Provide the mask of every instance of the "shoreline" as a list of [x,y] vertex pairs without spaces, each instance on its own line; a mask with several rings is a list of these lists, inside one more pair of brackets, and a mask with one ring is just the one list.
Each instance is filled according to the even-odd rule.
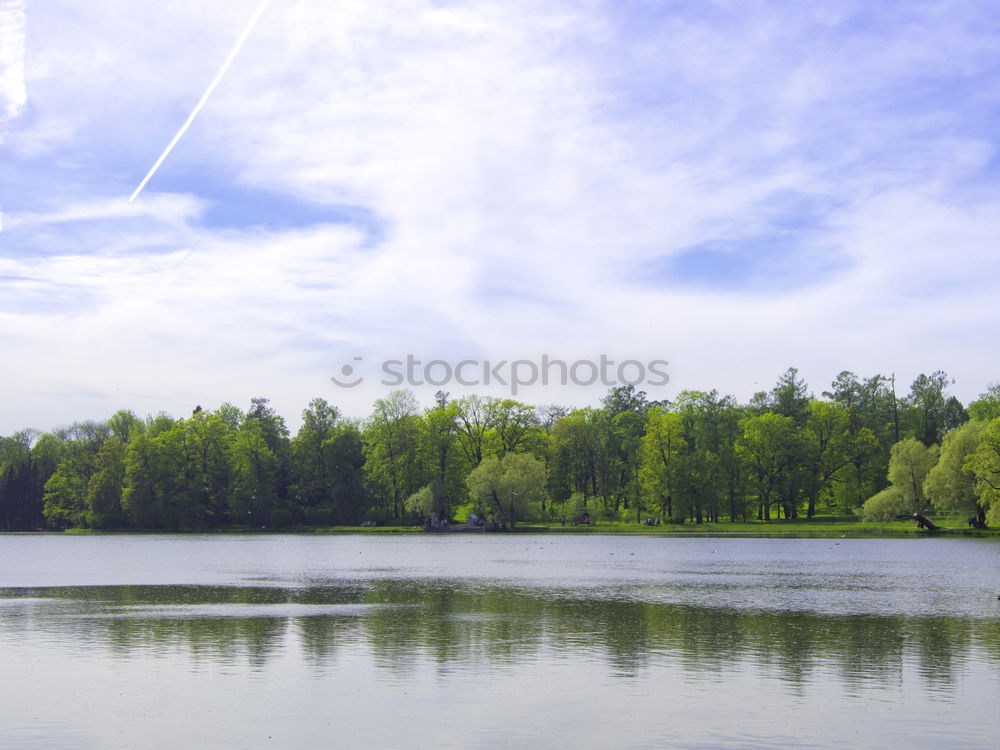
[[887,524],[814,521],[755,522],[670,525],[647,527],[637,524],[598,523],[592,526],[562,526],[558,524],[527,523],[510,530],[489,532],[458,525],[446,531],[428,531],[422,526],[384,526],[380,527],[340,526],[325,527],[295,526],[276,528],[255,528],[245,527],[210,529],[147,530],[122,529],[104,530],[77,528],[60,531],[44,530],[0,532],[0,536],[27,535],[87,536],[94,535],[140,535],[144,536],[201,535],[207,536],[272,535],[300,536],[353,534],[374,535],[425,534],[435,536],[479,534],[494,536],[535,534],[556,535],[643,536],[669,538],[898,538],[1000,538],[1000,528],[984,529],[945,527],[932,531],[919,529],[912,522],[891,522]]

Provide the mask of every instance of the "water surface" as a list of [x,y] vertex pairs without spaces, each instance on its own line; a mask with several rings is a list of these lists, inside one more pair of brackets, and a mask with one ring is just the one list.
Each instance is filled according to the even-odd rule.
[[1000,727],[1000,545],[993,540],[747,539],[529,535],[305,536],[7,536],[0,537],[0,642],[4,678],[0,683],[0,747],[93,748],[525,747],[834,748],[850,747],[994,748]]

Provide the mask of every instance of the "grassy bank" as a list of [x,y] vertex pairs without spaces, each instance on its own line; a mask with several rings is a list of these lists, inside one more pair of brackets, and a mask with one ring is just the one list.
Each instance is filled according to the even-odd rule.
[[[932,519],[943,528],[937,531],[919,530],[913,520],[874,522],[819,517],[810,519],[706,523],[662,524],[658,526],[648,526],[634,522],[600,521],[589,526],[555,522],[525,522],[517,525],[517,533],[590,534],[610,534],[660,536],[812,537],[926,537],[939,536],[962,537],[1000,537],[1000,529],[975,530],[970,528],[959,519]],[[347,526],[240,527],[220,529],[147,532],[123,530],[117,531],[99,531],[88,529],[67,529],[66,534],[146,533],[247,534],[412,534],[425,532],[422,525],[387,525],[375,527]]]
[[621,522],[600,522],[592,526],[563,526],[559,523],[533,524],[532,530],[579,534],[583,533],[700,536],[792,537],[859,537],[1000,536],[1000,529],[976,530],[963,526],[942,524],[942,530],[932,532],[918,529],[914,521],[867,522],[861,521],[831,521],[820,519],[795,519],[787,520],[705,523],[665,524],[650,527],[641,524]]
[[[648,526],[634,522],[600,521],[589,526],[555,522],[522,522],[515,528],[518,533],[589,534],[608,534],[666,536],[811,537],[927,537],[931,536],[1000,537],[1000,529],[975,530],[959,524],[959,520],[935,519],[943,527],[938,531],[919,530],[913,520],[882,522],[871,522],[821,518],[810,519],[706,523],[662,524],[658,526]],[[341,526],[337,527],[298,527],[273,531],[291,533],[317,533],[326,534],[349,533],[380,534],[391,533],[423,533],[423,526],[385,526],[375,527]],[[246,529],[247,532],[261,533],[261,529]]]

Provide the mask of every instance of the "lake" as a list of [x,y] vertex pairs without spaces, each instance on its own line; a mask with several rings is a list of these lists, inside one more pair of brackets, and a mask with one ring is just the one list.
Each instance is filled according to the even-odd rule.
[[0,535],[0,746],[21,748],[497,748],[845,748],[986,748],[1000,746],[1000,545],[990,539],[768,539],[531,535],[373,535],[149,536]]

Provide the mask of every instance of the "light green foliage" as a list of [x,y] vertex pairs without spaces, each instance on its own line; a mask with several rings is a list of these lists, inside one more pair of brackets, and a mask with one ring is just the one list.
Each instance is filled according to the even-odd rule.
[[980,395],[978,399],[969,404],[967,411],[971,419],[985,422],[989,422],[1000,416],[1000,383],[991,383],[983,394]]
[[965,467],[973,472],[977,481],[976,488],[980,506],[986,509],[986,519],[992,525],[1000,524],[1000,417],[992,420],[983,430],[979,444],[975,452],[967,458]]
[[443,486],[435,480],[408,497],[405,502],[407,512],[420,519],[425,519],[437,513],[441,518],[450,518],[448,503]]
[[154,416],[147,417],[145,424],[144,434],[151,439],[158,437],[162,433],[174,428],[175,424],[175,420],[164,412],[161,412]]
[[895,515],[909,515],[925,512],[930,505],[924,490],[924,482],[937,460],[938,454],[938,446],[928,447],[915,438],[910,437],[892,446],[888,470],[888,477],[891,486],[887,490],[876,494],[865,503],[862,510],[863,517],[867,519],[875,519],[874,513],[879,513],[878,518],[884,518],[886,513],[891,512]]
[[436,512],[436,500],[435,495],[430,485],[422,488],[408,497],[405,502],[406,511],[411,514],[418,517],[425,518],[430,516]]
[[928,508],[928,500],[923,489],[924,481],[937,460],[938,454],[938,446],[926,446],[914,438],[907,438],[893,446],[890,457],[888,476],[889,482],[901,492],[911,512],[915,513]]
[[86,506],[87,486],[87,479],[68,462],[60,464],[45,484],[44,505],[43,515],[51,527],[61,529],[78,524]]
[[82,523],[87,509],[87,496],[90,479],[98,469],[98,456],[105,441],[109,436],[109,430],[106,423],[87,421],[72,424],[69,428],[57,432],[62,441],[59,463],[45,484],[43,513],[48,523],[58,529]]
[[118,440],[121,444],[126,445],[137,431],[142,431],[146,428],[144,424],[131,410],[120,410],[113,415],[108,421],[108,427],[112,437]]
[[928,497],[934,508],[941,510],[955,510],[970,514],[978,518],[985,518],[985,511],[980,507],[976,489],[976,477],[974,471],[965,467],[970,456],[975,453],[986,426],[983,422],[971,421],[951,430],[944,437],[937,462],[929,472],[924,482],[924,494]]
[[555,519],[564,519],[571,523],[578,521],[585,515],[591,516],[593,509],[589,505],[586,498],[582,492],[574,492],[565,500],[557,504],[553,504],[551,510]]
[[532,519],[540,512],[546,489],[546,474],[544,465],[530,454],[509,453],[501,459],[488,455],[469,475],[467,479],[470,495],[483,517],[503,524]]
[[640,474],[646,508],[658,508],[666,517],[674,517],[674,508],[675,492],[679,479],[684,452],[687,447],[687,442],[682,436],[682,419],[680,414],[668,411],[660,407],[654,407],[648,414],[645,432],[642,439],[642,460]]
[[200,528],[227,520],[227,510],[229,474],[229,441],[224,426],[216,416],[202,411],[194,414],[187,420],[171,420],[163,415],[147,421],[145,431],[136,431],[125,451],[124,464],[124,482],[121,498],[122,509],[130,524],[138,528]]
[[228,402],[225,402],[216,409],[215,414],[223,423],[226,427],[227,431],[232,434],[238,429],[244,417],[243,413],[239,408]]
[[877,493],[864,503],[861,516],[867,521],[887,521],[892,520],[905,512],[906,502],[897,488],[890,486]]

